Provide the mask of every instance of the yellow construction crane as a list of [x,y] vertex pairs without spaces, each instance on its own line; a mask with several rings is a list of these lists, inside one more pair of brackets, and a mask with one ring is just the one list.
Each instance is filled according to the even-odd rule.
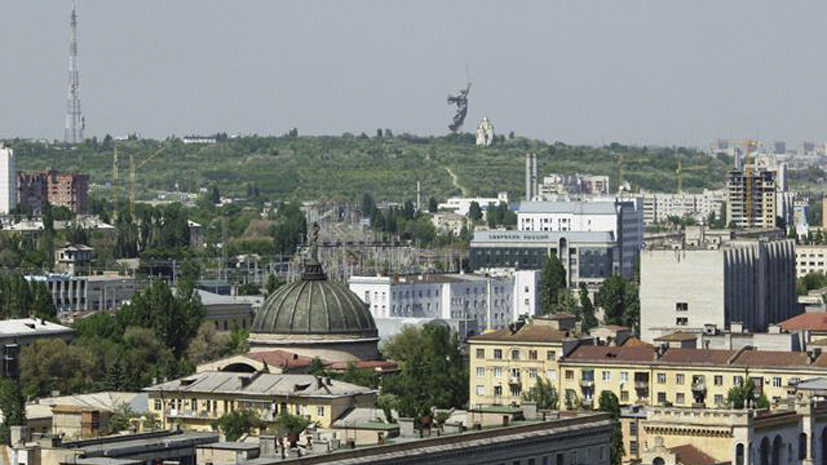
[[746,180],[745,202],[746,206],[746,223],[748,228],[751,228],[753,224],[753,192],[754,188],[753,184],[754,162],[754,153],[757,152],[761,144],[761,141],[751,140],[744,140],[746,149],[744,168]]
[[677,184],[677,192],[682,194],[682,175],[684,171],[694,171],[707,169],[709,167],[706,165],[690,166],[686,167],[682,165],[681,159],[678,159],[678,165],[676,170]]
[[134,220],[135,216],[135,173],[142,168],[165,150],[165,148],[161,147],[135,166],[132,155],[131,153],[130,156],[129,191],[130,212]]

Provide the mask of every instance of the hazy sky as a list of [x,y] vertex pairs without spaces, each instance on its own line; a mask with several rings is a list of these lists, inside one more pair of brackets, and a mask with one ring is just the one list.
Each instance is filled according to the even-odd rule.
[[[823,0],[768,1],[752,0],[708,0],[434,1],[118,0],[78,0],[81,96],[89,135],[137,133],[154,137],[214,132],[280,134],[295,126],[303,134],[373,133],[377,127],[420,134],[445,134],[453,111],[445,102],[446,95],[464,85],[466,62],[473,82],[466,130],[488,114],[497,130],[574,143],[622,142],[704,145],[714,137],[821,141],[827,139],[827,3]],[[65,113],[70,0],[0,0],[0,136],[62,138]]]

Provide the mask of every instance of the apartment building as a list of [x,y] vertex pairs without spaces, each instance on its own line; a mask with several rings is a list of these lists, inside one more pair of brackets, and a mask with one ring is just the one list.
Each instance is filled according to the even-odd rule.
[[727,190],[704,190],[703,193],[664,193],[648,192],[643,194],[643,221],[645,225],[649,225],[666,223],[671,216],[680,218],[689,217],[706,220],[712,212],[717,216],[721,214],[722,208],[727,203]]
[[720,350],[675,348],[665,345],[657,347],[616,347],[580,345],[559,362],[560,379],[559,392],[567,405],[592,405],[603,390],[613,392],[623,405],[641,404],[650,406],[671,405],[678,407],[723,407],[729,390],[751,379],[755,384],[757,394],[764,394],[772,403],[787,398],[789,386],[807,378],[827,375],[827,358],[818,348],[807,352],[762,351],[745,348],[738,350]]
[[56,171],[38,171],[34,173],[18,173],[17,178],[17,192],[21,207],[28,209],[39,214],[42,210],[43,205],[48,201],[52,206],[63,206],[78,214],[85,214],[87,210],[88,184],[88,176],[76,173],[63,173]]
[[149,394],[149,411],[161,419],[163,430],[179,423],[186,429],[200,431],[211,431],[213,422],[226,413],[241,409],[252,409],[259,413],[261,420],[270,426],[281,411],[306,417],[326,429],[349,409],[374,406],[377,391],[341,381],[304,374],[273,374],[260,371],[252,373],[241,373],[229,371],[211,372],[205,371],[172,381],[155,385],[144,389]]
[[775,228],[776,218],[779,214],[776,192],[776,172],[766,169],[756,169],[748,171],[739,169],[728,172],[728,221],[738,228],[749,228],[770,229]]
[[16,181],[17,175],[16,158],[12,149],[4,146],[0,143],[0,214],[9,214],[18,206]]
[[703,332],[706,325],[713,325],[726,330],[734,322],[742,322],[743,328],[753,332],[764,332],[770,324],[777,323],[800,313],[795,290],[795,246],[793,240],[734,240],[727,242],[708,242],[701,238],[697,243],[682,245],[674,248],[664,247],[642,251],[641,257],[640,293],[641,311],[641,339],[650,343],[657,337],[676,331]]
[[132,277],[113,274],[79,276],[64,274],[53,273],[46,275],[34,275],[26,276],[26,280],[44,282],[49,290],[59,315],[87,311],[114,310],[118,308],[125,302],[130,300],[134,294],[141,291],[147,283],[143,280],[139,280]]
[[592,175],[576,173],[572,175],[568,175],[560,173],[552,173],[543,177],[542,183],[537,186],[537,191],[540,198],[548,200],[552,200],[562,195],[573,194],[598,195],[608,195],[610,189],[609,176],[599,175]]
[[796,263],[796,276],[799,278],[811,273],[818,273],[827,274],[827,245],[796,245],[795,249]]
[[536,385],[538,378],[542,378],[556,386],[558,382],[558,360],[576,348],[581,342],[590,343],[590,339],[578,335],[575,329],[575,317],[564,314],[558,314],[535,318],[524,323],[514,324],[507,328],[469,338],[470,374],[470,387],[469,404],[473,407],[488,405],[507,405],[520,402],[521,394]]

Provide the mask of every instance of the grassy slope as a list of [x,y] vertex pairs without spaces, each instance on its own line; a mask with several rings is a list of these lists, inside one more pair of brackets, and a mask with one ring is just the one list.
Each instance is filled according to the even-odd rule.
[[[437,138],[406,136],[382,139],[351,137],[247,137],[209,145],[185,145],[178,141],[167,142],[147,140],[117,142],[122,163],[121,182],[126,186],[130,153],[136,165],[164,144],[164,152],[141,169],[136,178],[139,195],[145,197],[154,191],[172,189],[177,181],[182,190],[194,191],[201,187],[217,184],[223,195],[246,195],[247,183],[255,183],[262,194],[275,199],[314,199],[322,197],[339,197],[359,199],[364,192],[371,192],[377,200],[407,200],[415,197],[417,180],[422,182],[423,199],[433,196],[440,200],[459,193],[445,167],[457,174],[459,184],[476,195],[492,195],[501,189],[511,192],[513,198],[520,198],[524,188],[524,155],[530,151],[537,153],[541,176],[550,172],[608,174],[614,186],[618,180],[619,154],[624,153],[627,161],[625,175],[633,186],[653,190],[674,191],[677,160],[681,156],[684,166],[705,165],[708,169],[685,172],[683,181],[685,190],[722,187],[727,166],[725,161],[688,150],[631,148],[617,145],[597,148],[552,144],[519,138],[501,141],[488,148],[477,148],[468,135]],[[20,141],[7,141],[17,152],[19,170],[50,169],[85,172],[90,175],[92,183],[104,185],[112,180],[112,149],[91,142],[72,148]]]

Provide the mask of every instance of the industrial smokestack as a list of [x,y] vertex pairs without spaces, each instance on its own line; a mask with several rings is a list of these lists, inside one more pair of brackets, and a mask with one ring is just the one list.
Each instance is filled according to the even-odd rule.
[[525,200],[528,201],[532,200],[532,180],[531,182],[532,174],[532,157],[531,153],[526,155],[525,176]]
[[532,199],[537,196],[538,175],[537,156],[535,152],[532,156],[532,181],[531,185],[532,189]]

